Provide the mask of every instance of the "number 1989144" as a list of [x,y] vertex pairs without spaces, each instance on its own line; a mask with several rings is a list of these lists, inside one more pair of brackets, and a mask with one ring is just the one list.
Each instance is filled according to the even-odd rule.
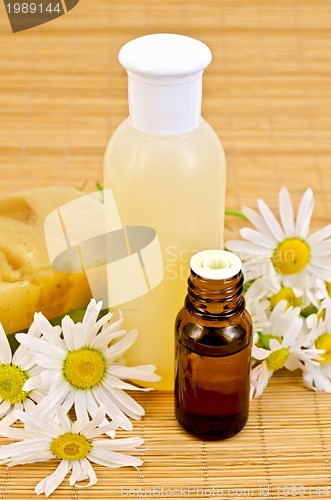
[[62,7],[60,3],[56,3],[53,7],[52,2],[45,6],[43,3],[30,3],[26,2],[22,3],[14,2],[16,3],[7,3],[6,5],[8,13],[21,14],[47,13],[47,12],[51,14],[55,12],[59,14],[62,12]]

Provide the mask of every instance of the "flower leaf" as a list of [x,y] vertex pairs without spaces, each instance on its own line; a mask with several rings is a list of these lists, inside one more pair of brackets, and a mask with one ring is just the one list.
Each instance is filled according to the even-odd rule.
[[242,212],[238,211],[230,210],[226,209],[225,212],[226,215],[231,215],[242,218],[242,219],[247,220],[248,220],[247,218]]
[[102,184],[100,182],[96,182],[96,186],[97,188],[101,193],[103,201],[104,201],[104,192],[103,192],[104,190]]
[[269,344],[268,340],[267,339],[263,334],[262,332],[257,332],[260,339],[262,343],[267,350],[271,350]]

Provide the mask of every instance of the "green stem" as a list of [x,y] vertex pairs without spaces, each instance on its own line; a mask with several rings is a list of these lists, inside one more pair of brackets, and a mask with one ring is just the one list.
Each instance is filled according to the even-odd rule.
[[268,340],[266,338],[263,334],[262,332],[257,332],[260,339],[262,343],[265,347],[267,350],[271,350],[269,344]]
[[101,183],[100,182],[96,182],[96,186],[97,188],[101,193],[103,201],[104,201],[104,196],[103,187]]
[[225,212],[226,215],[231,215],[239,217],[245,220],[249,220],[247,218],[242,212],[231,210],[226,209]]

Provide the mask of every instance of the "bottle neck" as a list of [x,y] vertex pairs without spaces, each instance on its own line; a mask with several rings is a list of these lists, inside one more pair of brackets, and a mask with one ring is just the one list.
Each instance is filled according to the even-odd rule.
[[129,115],[131,124],[140,131],[152,135],[167,136],[183,134],[190,132],[200,126],[201,118],[202,82],[202,71],[195,74],[183,77],[148,77],[128,71],[128,83]]
[[235,314],[241,313],[245,308],[245,301],[242,294],[244,279],[241,271],[233,278],[221,280],[206,279],[199,276],[191,270],[188,282],[188,293],[186,297],[185,306],[194,314],[202,316],[220,316],[223,318],[227,318]]

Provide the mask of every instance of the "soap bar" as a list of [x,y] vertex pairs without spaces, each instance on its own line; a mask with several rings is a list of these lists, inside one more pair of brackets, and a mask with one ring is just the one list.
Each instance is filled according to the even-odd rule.
[[64,204],[84,195],[81,191],[71,187],[52,186],[27,190],[0,198],[0,320],[7,334],[28,328],[32,322],[34,313],[40,311],[49,319],[81,306],[89,301],[91,297],[91,292],[85,273],[65,273],[55,272],[51,266],[47,251],[44,233],[44,220],[49,213]]

